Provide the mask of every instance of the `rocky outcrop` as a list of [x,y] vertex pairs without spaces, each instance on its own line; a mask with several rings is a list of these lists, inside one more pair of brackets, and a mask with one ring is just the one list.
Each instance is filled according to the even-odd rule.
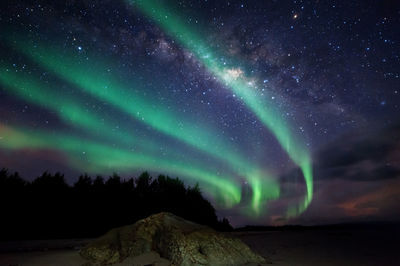
[[161,255],[161,257],[168,259],[174,265],[243,265],[249,263],[261,263],[265,262],[264,258],[254,253],[248,246],[238,239],[222,233],[217,232],[210,228],[185,220],[170,213],[163,212],[139,221],[132,225],[122,227],[111,230],[103,236],[92,242],[80,251],[81,256],[95,264],[111,264],[123,261],[125,258],[136,256],[153,251]]

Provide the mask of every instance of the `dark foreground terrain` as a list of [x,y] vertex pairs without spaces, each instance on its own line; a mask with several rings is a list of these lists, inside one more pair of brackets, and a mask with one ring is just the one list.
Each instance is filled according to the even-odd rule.
[[358,230],[332,229],[295,230],[283,231],[247,232],[234,233],[251,247],[255,251],[267,258],[275,265],[400,265],[400,239],[398,229],[392,228],[377,228],[373,227]]
[[[359,228],[352,227],[346,228],[340,227],[307,229],[297,228],[291,230],[247,231],[231,233],[243,240],[254,250],[263,256],[274,265],[400,265],[400,237],[398,226],[393,225],[387,226],[382,225],[378,227],[374,226]],[[78,255],[79,248],[86,244],[90,240],[52,240],[5,242],[0,243],[0,265],[40,265],[44,266],[51,265],[81,265],[86,262]],[[156,258],[154,254],[148,254],[140,258],[128,260],[118,265],[146,265]]]

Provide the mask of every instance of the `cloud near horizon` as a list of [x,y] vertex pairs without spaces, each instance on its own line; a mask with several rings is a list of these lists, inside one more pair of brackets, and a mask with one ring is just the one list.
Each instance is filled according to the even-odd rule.
[[[284,224],[317,224],[366,221],[388,221],[399,220],[400,212],[398,205],[400,201],[400,123],[374,132],[362,131],[352,132],[342,136],[318,151],[315,155],[314,169],[315,175],[315,197],[309,208],[298,218],[287,220],[282,214],[282,209],[285,209],[290,202],[295,202],[303,197],[305,189],[300,171],[295,169],[282,177],[281,196],[279,200],[270,202],[267,206],[268,210],[263,224],[279,225]],[[47,162],[49,172],[54,172],[68,168],[64,165],[65,159],[61,154],[54,151],[34,151],[24,150],[16,153],[12,157],[18,156],[21,160],[9,160],[10,152],[0,152],[0,158],[2,162],[7,164],[11,171],[21,171],[23,177],[33,178],[41,173],[43,169],[37,167],[37,159]],[[229,211],[220,214],[230,217],[233,224],[239,226],[252,223],[252,221],[235,215]],[[65,173],[70,176],[78,174],[71,169]]]
[[[391,221],[400,219],[400,210],[397,205],[400,200],[400,122],[396,124],[373,132],[359,130],[342,136],[318,151],[315,155],[314,169],[315,173],[315,198],[307,211],[301,216],[289,222],[307,224],[352,222],[365,221]],[[296,170],[283,178],[286,184],[292,184],[298,174]]]

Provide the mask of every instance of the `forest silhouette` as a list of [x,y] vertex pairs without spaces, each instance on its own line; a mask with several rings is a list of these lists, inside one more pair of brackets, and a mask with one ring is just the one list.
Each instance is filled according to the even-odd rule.
[[227,219],[218,220],[215,210],[211,203],[203,197],[198,184],[193,187],[186,187],[182,180],[163,175],[153,178],[146,171],[136,178],[123,179],[115,173],[106,180],[101,175],[93,178],[86,174],[79,176],[78,180],[71,186],[67,184],[63,174],[59,173],[52,174],[45,172],[30,183],[19,176],[18,172],[12,173],[3,168],[0,172],[0,204],[2,225],[0,231],[1,240],[32,239],[77,238],[98,237],[113,228],[134,223],[140,219],[162,211],[167,211],[191,221],[208,226],[221,231],[233,230]]

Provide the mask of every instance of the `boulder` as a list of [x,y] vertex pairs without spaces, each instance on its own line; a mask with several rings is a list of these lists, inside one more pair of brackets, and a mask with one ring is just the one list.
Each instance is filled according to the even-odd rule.
[[169,260],[174,265],[243,265],[253,263],[265,263],[265,259],[256,254],[245,244],[240,240],[231,236],[231,235],[218,232],[208,227],[204,226],[185,220],[170,213],[163,212],[138,221],[135,224],[113,229],[101,237],[90,243],[80,251],[81,256],[89,261],[93,265],[118,263],[129,257],[136,257],[151,252],[156,252],[162,257]]

